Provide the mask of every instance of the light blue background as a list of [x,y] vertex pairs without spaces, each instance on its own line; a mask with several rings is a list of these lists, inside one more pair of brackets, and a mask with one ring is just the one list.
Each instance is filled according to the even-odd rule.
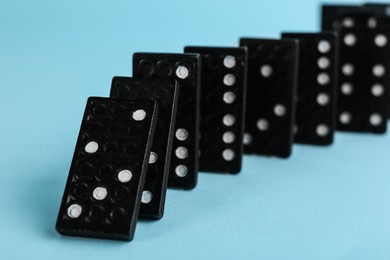
[[130,243],[69,237],[62,237],[53,230],[87,96],[108,96],[112,75],[131,75],[131,54],[136,51],[181,52],[184,45],[236,45],[240,36],[277,37],[282,30],[314,31],[319,28],[319,1],[298,0],[288,1],[242,0],[238,1],[208,0],[186,1],[181,0],[141,1],[28,1],[0,0],[0,259],[242,259],[390,259],[390,184],[389,135],[382,136],[350,134],[337,134],[335,146],[325,148],[296,145],[291,159],[286,160],[248,156],[244,157],[244,168],[239,176],[230,176],[201,173],[198,188],[188,192],[169,189],[164,219],[156,222],[139,221],[134,242]]

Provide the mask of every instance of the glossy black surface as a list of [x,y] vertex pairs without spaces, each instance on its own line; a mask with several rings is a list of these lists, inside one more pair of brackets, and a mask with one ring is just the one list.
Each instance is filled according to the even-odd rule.
[[[138,216],[151,146],[156,123],[157,109],[155,101],[143,100],[131,101],[126,99],[92,98],[88,99],[68,178],[65,189],[56,225],[57,231],[64,235],[80,236],[124,240],[132,240]],[[128,116],[138,110],[142,110],[146,112],[145,118],[139,122]],[[121,171],[131,171],[131,179],[125,182],[119,176]],[[96,188],[104,188],[107,193],[105,197],[95,197]],[[93,152],[85,147],[93,141],[97,144],[97,150]],[[79,215],[69,210],[75,205],[80,208]]]
[[[242,142],[243,138],[246,94],[247,60],[247,52],[245,48],[200,47],[189,47],[184,48],[185,53],[196,53],[200,54],[202,58],[201,87],[201,98],[200,145],[199,171],[226,173],[239,173],[241,169],[243,152],[243,146]],[[233,125],[227,125],[222,122],[225,115],[231,115],[236,119]],[[225,83],[227,77],[232,77],[234,80],[233,84]],[[233,64],[224,64],[230,62],[234,62]]]
[[327,145],[332,144],[335,130],[336,118],[338,62],[339,53],[338,48],[338,39],[336,33],[283,33],[281,37],[295,39],[299,40],[299,62],[298,73],[297,96],[297,104],[295,120],[295,125],[294,142],[307,144],[320,145]]
[[[389,57],[390,46],[388,42],[385,46],[377,46],[375,42],[376,37],[384,37],[390,40],[390,34],[388,29],[348,28],[344,28],[340,30],[341,43],[340,44],[340,66],[339,71],[340,75],[338,105],[338,123],[337,128],[340,130],[362,132],[384,133],[386,130],[386,120],[388,113],[388,108],[389,96],[388,92],[390,79],[389,77],[390,67],[390,61]],[[374,68],[377,66],[383,66],[385,73],[381,76],[374,76]],[[373,95],[374,87],[379,84],[383,88],[382,94],[378,95]],[[353,73],[349,75],[342,71],[348,64],[353,65]],[[343,89],[347,83],[353,87],[352,93],[345,93]],[[356,41],[353,45],[347,44],[350,37],[355,37]],[[345,120],[346,112],[350,119],[348,123]]]
[[[389,15],[390,13],[389,5],[382,3],[368,3],[370,4],[358,5],[322,5],[322,30],[334,30],[338,31],[346,29],[353,29],[357,30],[362,29],[367,32],[371,32],[375,33],[375,30],[381,29],[383,33],[388,33],[390,26],[390,19]],[[387,117],[390,117],[390,105],[387,105]],[[339,37],[341,47],[343,43],[343,38]],[[387,103],[390,103],[390,95],[386,94],[388,97]],[[347,58],[345,53],[342,58]],[[362,132],[367,130],[358,130]],[[386,84],[389,85],[390,81]],[[387,59],[390,59],[389,55]]]
[[247,96],[246,121],[244,140],[244,152],[285,158],[290,156],[292,151],[293,135],[293,128],[295,109],[294,97],[296,93],[298,58],[298,41],[289,39],[277,40],[261,39],[241,38],[240,45],[248,48],[248,73]]
[[[200,56],[193,54],[176,54],[154,53],[135,53],[133,56],[133,77],[147,79],[173,79],[177,80],[180,90],[175,128],[175,137],[173,138],[172,153],[169,177],[168,187],[183,189],[191,189],[195,187],[197,182],[198,169],[199,143],[199,120],[200,116],[199,112],[200,90]],[[189,134],[185,140],[180,140],[176,134],[179,129],[184,129]]]
[[159,219],[163,216],[170,165],[172,148],[172,142],[176,117],[178,96],[179,92],[177,84],[175,80],[150,80],[125,77],[114,77],[112,81],[110,97],[127,98],[136,100],[139,99],[153,99],[158,103],[159,111],[156,127],[156,134],[153,141],[152,150],[153,155],[148,167],[144,189],[152,193],[152,200],[147,203],[141,203],[140,213],[140,217],[153,218]]

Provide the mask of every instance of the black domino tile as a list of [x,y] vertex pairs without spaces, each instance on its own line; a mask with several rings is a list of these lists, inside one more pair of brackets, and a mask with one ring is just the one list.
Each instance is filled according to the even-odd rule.
[[[243,152],[243,146],[242,142],[243,138],[245,109],[247,49],[243,48],[209,47],[198,47],[190,46],[185,48],[185,53],[196,53],[200,54],[202,58],[201,87],[201,101],[200,142],[200,147],[199,170],[207,172],[228,173],[239,173],[241,169]],[[227,119],[234,119],[232,122]]]
[[357,13],[363,10],[361,6],[357,5],[343,5],[323,4],[321,10],[321,27],[323,31],[338,30],[342,28],[340,27],[346,26],[348,27],[353,26],[353,21],[349,19],[348,18],[344,20],[339,17],[346,13]]
[[292,151],[293,135],[293,128],[295,109],[294,100],[296,93],[298,55],[298,41],[289,39],[277,40],[263,39],[241,38],[240,45],[248,48],[248,73],[247,96],[246,121],[244,140],[244,153],[257,154],[285,158],[289,157]]
[[283,33],[282,38],[291,38],[299,40],[299,58],[298,75],[297,98],[297,106],[295,120],[295,128],[294,141],[298,143],[318,145],[329,145],[333,143],[336,121],[337,90],[338,55],[339,55],[337,34],[331,32],[325,33]]
[[[384,133],[386,130],[386,122],[389,98],[388,89],[390,80],[389,75],[390,70],[389,45],[390,34],[388,29],[348,28],[344,28],[340,30],[340,66],[339,70],[340,76],[338,102],[338,130],[360,132]],[[381,37],[387,39],[385,45],[381,46],[377,46],[378,38],[380,43]],[[374,71],[380,70],[378,76],[374,76]],[[380,72],[384,69],[383,73]]]
[[370,2],[372,3],[364,3],[362,7],[367,11],[373,12],[375,13],[377,18],[379,18],[379,21],[377,25],[380,27],[383,26],[387,26],[389,25],[390,11],[390,3],[374,3]]
[[[89,98],[86,107],[62,201],[56,225],[57,231],[63,235],[80,236],[121,240],[132,240],[135,232],[146,173],[157,116],[157,107],[154,101],[148,100],[141,100],[133,101],[125,99],[95,98]],[[133,115],[138,121],[127,115]],[[143,111],[147,112],[142,119]]]
[[170,170],[168,183],[168,187],[182,189],[191,189],[195,187],[197,182],[198,169],[199,143],[199,125],[200,77],[200,56],[197,54],[176,54],[154,53],[135,53],[133,56],[133,77],[137,78],[152,79],[176,79],[178,83],[180,90],[175,128],[175,136],[173,140]]
[[390,16],[386,14],[388,5],[370,4],[366,4],[361,6],[355,5],[322,5],[322,31],[336,30],[336,31],[347,28],[385,29],[390,27]]
[[176,80],[162,80],[138,79],[126,77],[114,77],[112,81],[110,97],[137,99],[153,99],[157,102],[159,109],[159,113],[157,121],[156,130],[157,134],[153,141],[151,156],[148,167],[144,190],[149,192],[152,196],[151,201],[141,201],[140,217],[158,219],[163,218],[166,193],[170,166],[174,128],[176,117],[178,96],[179,92]]
[[[322,28],[327,30],[332,29],[338,31],[342,29],[369,29],[374,30],[381,29],[384,31],[390,29],[390,18],[388,15],[388,5],[375,3],[371,3],[369,4],[365,4],[361,6],[355,5],[348,6],[340,5],[324,5],[322,8]],[[390,117],[390,106],[388,106],[387,111],[387,117]],[[390,95],[388,95],[388,102],[390,102]],[[340,38],[341,42],[339,43],[342,44],[342,39]]]

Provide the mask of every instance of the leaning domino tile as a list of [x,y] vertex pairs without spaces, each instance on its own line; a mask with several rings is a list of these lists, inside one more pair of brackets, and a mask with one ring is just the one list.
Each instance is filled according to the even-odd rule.
[[294,101],[297,79],[298,51],[298,41],[289,39],[277,40],[261,39],[241,38],[240,45],[248,48],[248,74],[247,97],[246,120],[244,139],[244,152],[286,158],[290,156],[292,150],[293,134],[293,126],[295,110],[295,105]]
[[112,81],[110,97],[137,99],[153,99],[157,102],[159,109],[159,115],[157,120],[156,131],[157,133],[153,141],[152,150],[149,160],[149,164],[144,189],[147,193],[149,198],[147,203],[141,203],[140,213],[140,217],[158,219],[163,217],[167,185],[170,167],[172,148],[172,142],[174,135],[174,129],[176,117],[179,91],[176,80],[150,80],[125,77],[114,77]]
[[157,108],[154,101],[101,98],[93,98],[88,99],[67,182],[62,200],[56,225],[57,232],[65,235],[124,240],[132,240],[137,222],[148,161],[157,118]]
[[196,53],[200,54],[202,58],[201,87],[201,97],[200,148],[199,167],[200,171],[227,173],[239,173],[241,169],[243,152],[243,141],[245,106],[247,50],[243,48],[203,47],[185,47],[185,53]]
[[133,75],[135,78],[154,79],[173,79],[177,80],[180,90],[178,101],[178,106],[173,143],[172,148],[173,153],[171,159],[168,187],[186,189],[191,189],[195,187],[197,182],[198,169],[199,143],[199,112],[200,90],[200,56],[197,54],[175,54],[153,53],[135,53],[133,56]]
[[328,145],[332,143],[336,124],[336,107],[338,64],[338,39],[336,33],[328,33],[286,33],[282,34],[282,38],[291,38],[299,40],[299,57],[298,78],[297,95],[298,99],[295,120],[296,129],[294,137],[295,142],[300,143],[318,145]]

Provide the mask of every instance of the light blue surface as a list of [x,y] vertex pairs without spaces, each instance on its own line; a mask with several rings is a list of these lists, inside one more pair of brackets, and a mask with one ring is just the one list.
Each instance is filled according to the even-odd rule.
[[240,36],[277,37],[282,30],[315,31],[318,27],[319,2],[306,0],[278,1],[243,0],[239,1],[207,0],[186,2],[182,0],[145,1],[30,1],[0,0],[0,7],[0,213],[0,259],[242,259],[390,259],[390,185],[389,134],[384,136],[345,134],[337,134],[335,146],[323,148],[296,145],[290,160],[245,156],[243,172],[236,177],[213,174],[200,174],[198,187],[191,192],[168,190],[165,218],[157,222],[139,222],[134,241],[130,243],[67,237],[62,237],[53,230],[87,96],[108,96],[112,75],[131,75],[131,53],[137,51],[181,52],[184,45],[236,45]]

